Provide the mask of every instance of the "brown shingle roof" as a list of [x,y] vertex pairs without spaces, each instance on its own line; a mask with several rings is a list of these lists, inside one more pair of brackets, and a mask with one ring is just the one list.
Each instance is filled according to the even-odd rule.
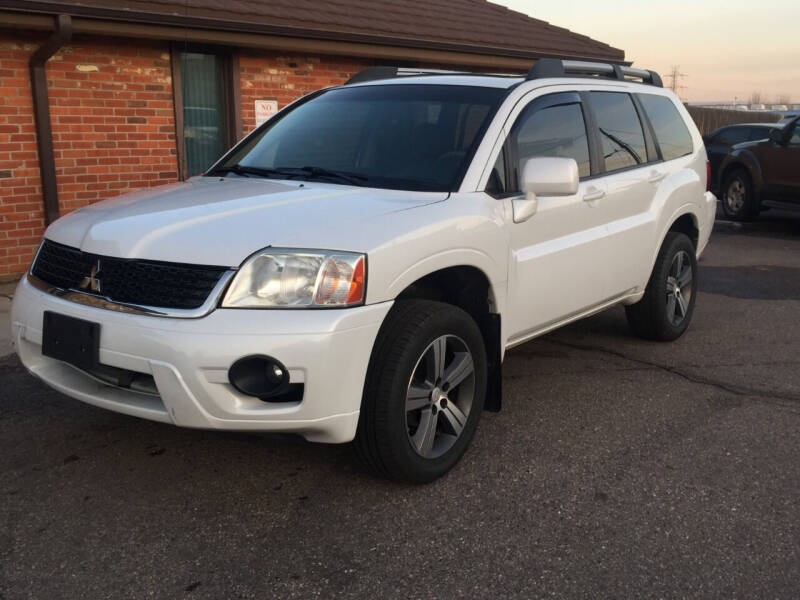
[[415,47],[429,47],[524,57],[558,56],[619,61],[624,61],[624,52],[601,42],[483,0],[89,0],[74,2],[43,0],[22,0],[16,6],[59,8],[74,15],[96,16],[134,21],[151,21],[189,24],[216,29],[233,29],[325,39],[349,39]]

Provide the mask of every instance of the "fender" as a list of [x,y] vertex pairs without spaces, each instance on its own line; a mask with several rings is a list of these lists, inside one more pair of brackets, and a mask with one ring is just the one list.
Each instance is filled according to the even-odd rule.
[[685,204],[674,211],[666,221],[668,224],[660,233],[658,244],[651,258],[651,272],[658,254],[668,233],[679,218],[687,214],[691,216],[695,228],[699,230],[700,226],[698,217],[696,213],[696,206],[692,204]]
[[761,164],[757,156],[751,151],[750,146],[746,146],[735,149],[724,158],[719,170],[720,175],[719,182],[721,188],[726,172],[730,169],[739,167],[743,168],[748,172],[752,179],[755,193],[760,194],[763,189],[765,179]]
[[[647,276],[648,281],[654,267],[659,252],[668,233],[678,219],[686,215],[690,215],[692,219],[694,227],[699,230],[699,221],[696,213],[697,207],[691,203],[687,203],[682,205],[674,211],[666,221],[667,225],[660,228],[658,241],[652,253],[649,263],[649,268]],[[643,296],[645,292],[644,286],[641,291],[622,300],[622,304],[629,305],[637,303]]]
[[679,218],[687,214],[691,215],[694,227],[699,231],[700,227],[699,207],[693,200],[698,194],[702,194],[704,183],[698,176],[696,171],[691,169],[682,169],[667,177],[657,190],[651,206],[660,213],[655,221],[654,236],[657,242],[653,246],[649,267],[646,273],[646,281],[650,277],[659,251],[668,232]]
[[427,257],[409,267],[397,276],[389,285],[386,293],[387,297],[394,298],[411,284],[434,272],[453,267],[474,267],[485,275],[489,283],[489,299],[492,312],[502,312],[505,302],[505,280],[498,281],[494,274],[505,271],[500,268],[493,259],[484,252],[469,248],[457,248],[442,251]]
[[494,261],[485,253],[470,248],[457,248],[441,251],[414,264],[402,272],[391,282],[389,289],[394,297],[416,282],[434,273],[456,267],[471,267],[484,275],[488,286],[488,301],[487,312],[477,317],[477,323],[485,342],[488,366],[488,374],[485,410],[500,412],[502,400],[502,365],[505,346],[502,328],[502,313],[505,307],[505,299],[506,281],[495,282],[490,274],[498,268]]

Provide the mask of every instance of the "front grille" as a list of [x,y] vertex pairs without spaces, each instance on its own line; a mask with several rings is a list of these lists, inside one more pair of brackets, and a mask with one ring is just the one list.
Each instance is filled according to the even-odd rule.
[[39,279],[58,288],[76,290],[104,297],[116,302],[161,308],[192,309],[201,307],[228,268],[215,266],[204,266],[135,259],[123,259],[86,253],[71,247],[45,240],[38,254],[31,273]]

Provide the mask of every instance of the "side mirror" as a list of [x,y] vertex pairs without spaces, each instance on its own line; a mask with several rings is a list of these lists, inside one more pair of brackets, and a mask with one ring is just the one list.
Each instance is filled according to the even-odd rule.
[[777,144],[782,145],[784,140],[784,128],[771,128],[768,135],[770,140],[771,141]]
[[523,191],[527,194],[533,194],[537,196],[565,196],[577,194],[579,182],[578,162],[571,158],[549,157],[530,158],[524,165],[521,185]]
[[529,219],[535,214],[538,208],[538,196],[567,196],[577,194],[579,182],[579,173],[577,163],[573,158],[549,157],[536,157],[525,161],[522,171],[521,187],[526,197],[512,201],[514,223],[520,223]]

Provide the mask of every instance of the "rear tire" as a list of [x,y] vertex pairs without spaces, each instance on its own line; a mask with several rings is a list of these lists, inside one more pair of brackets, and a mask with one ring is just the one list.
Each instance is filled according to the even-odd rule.
[[692,316],[696,297],[697,283],[697,264],[694,245],[685,234],[677,232],[669,232],[660,249],[644,295],[638,303],[625,307],[627,321],[633,333],[644,339],[660,341],[672,341],[681,336],[688,327]]
[[730,219],[736,221],[751,221],[759,215],[759,206],[754,193],[752,179],[747,171],[743,169],[736,169],[727,173],[724,177],[721,190],[722,194],[721,203],[724,214]]
[[455,306],[427,300],[407,300],[397,302],[388,315],[377,337],[367,376],[354,446],[359,457],[371,470],[382,476],[418,483],[433,481],[451,469],[462,456],[475,432],[484,404],[487,381],[487,362],[484,342],[478,326],[468,313]]

